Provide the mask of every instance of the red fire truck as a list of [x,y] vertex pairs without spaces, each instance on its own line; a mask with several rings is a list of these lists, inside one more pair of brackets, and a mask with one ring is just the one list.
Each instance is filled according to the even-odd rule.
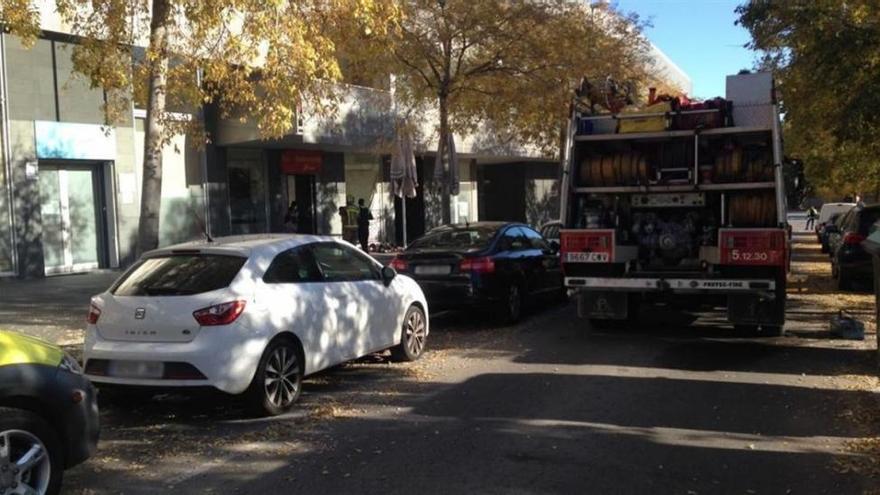
[[637,110],[603,114],[590,111],[590,105],[575,103],[566,148],[562,192],[561,256],[567,289],[577,299],[579,315],[590,319],[593,327],[636,318],[641,304],[659,303],[686,309],[726,307],[728,320],[742,333],[775,335],[781,333],[785,317],[786,279],[790,254],[782,165],[783,158],[779,114],[770,73],[747,73],[727,77],[726,97],[700,102],[652,98],[648,106]]

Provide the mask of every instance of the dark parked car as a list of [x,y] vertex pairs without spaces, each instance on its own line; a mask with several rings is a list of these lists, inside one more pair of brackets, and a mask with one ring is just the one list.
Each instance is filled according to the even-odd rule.
[[560,245],[560,231],[562,227],[562,222],[558,220],[548,222],[541,226],[540,234],[555,248],[558,249]]
[[880,204],[861,208],[853,208],[840,219],[837,230],[830,233],[828,237],[832,268],[832,275],[837,281],[838,289],[847,290],[852,288],[854,282],[860,281],[870,283],[872,279],[872,260],[869,254],[863,248],[862,243],[872,231],[872,226],[880,217]]
[[829,235],[834,232],[838,231],[840,221],[844,217],[846,212],[832,214],[829,218],[828,221],[817,228],[817,233],[822,253],[829,253]]
[[819,234],[820,230],[825,224],[829,222],[832,215],[837,214],[842,215],[856,206],[856,203],[839,203],[824,203],[821,207],[814,227],[817,237],[817,241],[821,241]]
[[473,223],[442,226],[432,230],[413,243],[390,264],[398,271],[413,277],[422,287],[431,309],[483,308],[497,310],[504,320],[511,323],[520,319],[525,302],[534,300],[536,295],[548,295],[558,297],[563,293],[562,274],[557,250],[532,228],[522,224],[494,222]]
[[84,376],[78,362],[57,347],[18,333],[0,331],[0,493],[53,495],[59,492],[64,470],[81,463],[94,453],[98,439],[98,410],[94,388]]

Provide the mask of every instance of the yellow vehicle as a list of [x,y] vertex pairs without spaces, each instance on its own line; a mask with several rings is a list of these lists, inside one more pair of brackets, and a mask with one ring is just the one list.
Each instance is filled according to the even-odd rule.
[[64,470],[83,462],[93,454],[97,446],[99,426],[95,389],[84,376],[78,362],[58,347],[20,333],[0,331],[0,495],[20,494],[57,494],[60,490]]

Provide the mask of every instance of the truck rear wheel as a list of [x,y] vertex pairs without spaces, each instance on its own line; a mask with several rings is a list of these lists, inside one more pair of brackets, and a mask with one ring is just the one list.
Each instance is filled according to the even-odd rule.
[[753,337],[757,336],[762,337],[777,337],[783,335],[783,325],[768,325],[746,324],[735,324],[734,327],[736,333],[740,335]]
[[734,329],[737,334],[744,336],[754,336],[758,334],[759,325],[749,324],[735,324]]
[[848,271],[838,264],[837,267],[837,289],[847,291],[852,289],[853,285],[852,281],[852,277]]
[[783,325],[763,325],[761,328],[761,335],[769,337],[778,337],[783,335]]

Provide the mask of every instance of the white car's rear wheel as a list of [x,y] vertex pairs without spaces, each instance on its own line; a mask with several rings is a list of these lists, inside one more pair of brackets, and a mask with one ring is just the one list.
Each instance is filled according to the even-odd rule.
[[392,355],[395,360],[400,361],[414,361],[420,358],[424,351],[426,346],[427,336],[427,320],[424,312],[418,306],[411,306],[408,310],[404,318],[402,329],[401,341],[399,345],[392,350]]
[[301,394],[303,375],[303,366],[297,346],[289,340],[276,340],[269,345],[264,353],[248,392],[253,406],[256,412],[267,415],[277,415],[289,411]]

